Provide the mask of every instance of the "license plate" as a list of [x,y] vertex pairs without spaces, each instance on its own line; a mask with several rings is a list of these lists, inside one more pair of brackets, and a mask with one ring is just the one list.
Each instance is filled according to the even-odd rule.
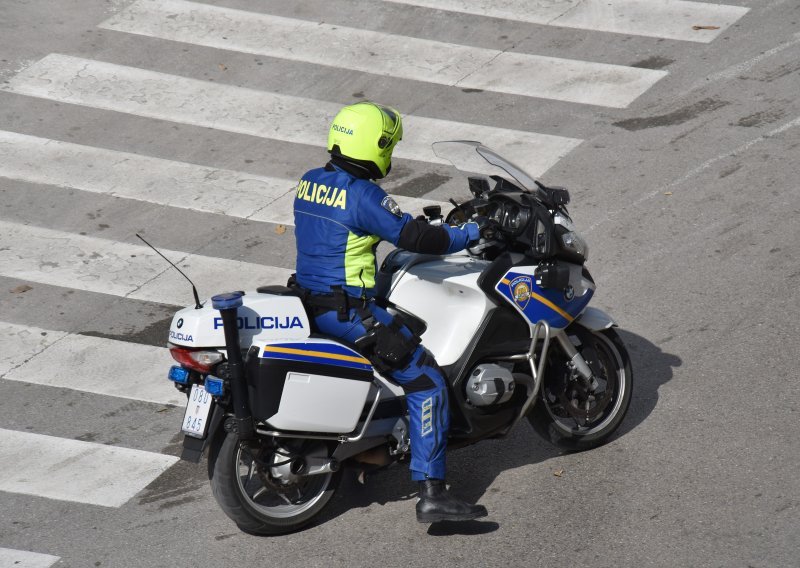
[[205,390],[204,385],[194,384],[191,389],[182,425],[182,430],[186,435],[198,438],[204,438],[206,433],[208,419],[213,403],[213,397]]

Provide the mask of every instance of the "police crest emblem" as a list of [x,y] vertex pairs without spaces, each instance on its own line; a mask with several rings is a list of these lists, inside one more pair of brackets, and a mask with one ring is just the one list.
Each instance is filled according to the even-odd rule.
[[530,300],[532,285],[532,277],[523,275],[515,278],[509,283],[510,292],[513,299],[520,309],[524,310]]
[[382,207],[398,217],[402,217],[402,211],[398,205],[391,197],[387,195],[382,199],[381,204]]

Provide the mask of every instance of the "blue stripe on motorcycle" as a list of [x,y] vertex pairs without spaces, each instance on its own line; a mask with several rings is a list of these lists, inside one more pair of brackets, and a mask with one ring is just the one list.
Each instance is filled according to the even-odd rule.
[[271,359],[278,359],[336,366],[353,369],[368,371],[372,371],[372,365],[349,361],[345,361],[331,357],[327,357],[323,355],[305,355],[284,353],[268,352],[262,352],[262,358]]

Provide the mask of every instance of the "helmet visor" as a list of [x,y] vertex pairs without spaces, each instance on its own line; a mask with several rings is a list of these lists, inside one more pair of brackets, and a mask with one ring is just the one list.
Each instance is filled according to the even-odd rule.
[[399,112],[389,107],[381,105],[374,105],[381,111],[382,121],[382,132],[378,142],[379,149],[391,151],[396,144],[402,137],[402,121]]

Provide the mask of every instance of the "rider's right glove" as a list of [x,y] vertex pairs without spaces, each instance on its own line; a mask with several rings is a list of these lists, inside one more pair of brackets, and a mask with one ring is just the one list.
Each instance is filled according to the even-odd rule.
[[478,225],[480,238],[487,240],[494,240],[497,234],[496,225],[491,219],[485,216],[474,217],[474,223]]
[[467,231],[468,239],[469,243],[475,242],[481,238],[481,229],[479,224],[475,222],[470,221],[459,226],[459,229]]
[[477,223],[473,222],[469,222],[461,224],[457,227],[453,227],[445,224],[441,226],[447,230],[450,239],[450,243],[445,254],[450,254],[462,250],[474,242],[478,241],[481,237],[480,233],[480,229]]

